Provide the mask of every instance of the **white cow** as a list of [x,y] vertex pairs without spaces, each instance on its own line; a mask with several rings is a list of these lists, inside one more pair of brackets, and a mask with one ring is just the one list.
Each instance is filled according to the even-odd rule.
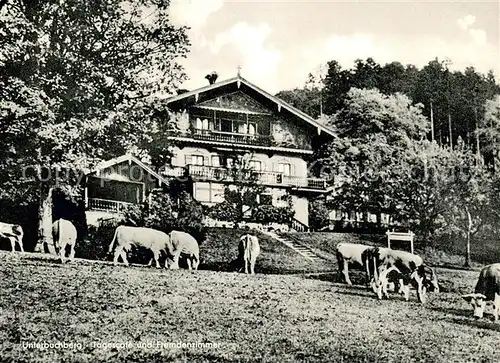
[[246,275],[250,269],[250,274],[255,274],[254,270],[257,257],[260,253],[260,247],[257,236],[246,234],[240,237],[238,249],[239,253],[238,259],[243,266],[240,268],[240,272],[243,267]]
[[159,259],[160,255],[163,250],[172,255],[174,250],[169,236],[165,233],[151,228],[141,227],[120,226],[116,228],[114,236],[108,251],[110,254],[116,241],[116,245],[114,257],[114,264],[118,264],[118,258],[121,257],[125,265],[128,267],[127,252],[130,251],[132,246],[148,248],[152,251],[157,268],[160,268]]
[[22,244],[23,234],[23,228],[19,225],[0,222],[0,237],[9,239],[12,248],[12,252],[14,252],[16,243],[19,245],[21,252],[24,252],[23,243]]
[[185,232],[175,230],[169,233],[171,245],[175,252],[174,253],[173,263],[170,267],[170,269],[179,269],[179,258],[181,254],[186,257],[189,271],[192,269],[197,270],[200,261],[199,254],[199,246],[195,238],[189,234]]
[[69,259],[71,262],[74,258],[75,252],[75,248],[77,237],[77,231],[74,225],[70,221],[63,219],[58,219],[53,223],[52,228],[52,235],[56,253],[59,254],[62,263],[64,263],[65,253],[67,245],[72,247],[70,252]]
[[339,272],[342,273],[344,277],[347,284],[352,285],[352,283],[349,277],[349,266],[365,270],[369,281],[370,276],[370,272],[364,257],[367,250],[373,249],[373,247],[361,244],[340,243],[336,246],[337,252],[337,257]]

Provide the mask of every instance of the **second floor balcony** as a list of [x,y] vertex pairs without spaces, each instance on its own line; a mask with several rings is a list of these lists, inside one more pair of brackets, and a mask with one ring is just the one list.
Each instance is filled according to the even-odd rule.
[[326,191],[327,186],[325,179],[293,176],[288,175],[278,172],[256,171],[240,171],[236,172],[226,168],[218,167],[213,167],[198,165],[187,165],[187,174],[195,180],[202,181],[239,182],[254,182],[269,186],[279,186],[288,187],[306,190],[311,190]]
[[243,133],[237,133],[220,131],[199,129],[193,129],[193,139],[212,141],[217,142],[222,142],[234,144],[241,144],[261,146],[271,146],[271,135],[262,135]]

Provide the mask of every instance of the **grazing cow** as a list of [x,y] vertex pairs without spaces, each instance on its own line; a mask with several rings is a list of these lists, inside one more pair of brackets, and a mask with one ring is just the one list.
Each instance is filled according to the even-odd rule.
[[352,283],[349,277],[349,266],[351,266],[360,269],[364,269],[367,274],[368,282],[370,278],[370,272],[367,265],[366,260],[364,258],[366,251],[372,250],[373,247],[361,244],[340,243],[336,246],[337,252],[337,258],[339,271],[344,277],[347,284],[352,285]]
[[118,264],[118,258],[121,257],[125,265],[128,266],[127,255],[126,253],[131,250],[131,247],[142,247],[150,249],[152,252],[157,268],[160,268],[159,259],[162,250],[165,250],[168,254],[172,254],[173,250],[170,238],[166,233],[150,228],[141,227],[117,226],[113,239],[109,247],[108,253],[111,253],[116,240],[116,245],[114,259],[114,264]]
[[170,238],[171,244],[175,252],[174,253],[173,263],[170,267],[170,269],[179,269],[179,258],[181,254],[186,257],[188,268],[190,270],[192,269],[197,270],[200,261],[199,256],[199,247],[197,242],[195,238],[188,233],[174,230],[170,234]]
[[249,234],[246,234],[240,237],[238,249],[238,259],[242,265],[239,271],[240,271],[244,268],[245,275],[247,274],[250,267],[250,274],[254,274],[255,263],[257,258],[260,253],[260,246],[257,237]]
[[483,316],[487,301],[493,301],[493,313],[495,322],[498,321],[499,311],[500,313],[500,262],[483,267],[480,273],[475,289],[475,293],[461,296],[468,302],[471,303],[474,309],[474,317],[478,319],[482,318]]
[[12,252],[14,252],[16,243],[19,245],[21,252],[24,252],[23,243],[22,244],[23,234],[23,228],[19,225],[0,222],[0,237],[9,239],[11,244]]
[[[387,288],[389,282],[397,282],[399,286],[399,292],[404,294],[407,301],[409,298],[409,284],[412,282],[416,284],[417,294],[419,302],[424,303],[426,298],[426,290],[439,292],[437,277],[433,269],[425,265],[421,257],[417,255],[404,251],[394,250],[387,248],[377,248],[372,254],[373,264],[369,264],[373,269],[372,287],[380,300],[384,294],[388,299]],[[429,279],[427,275],[431,275]]]
[[77,238],[77,231],[74,225],[70,221],[63,219],[58,219],[53,223],[52,228],[52,235],[56,253],[60,255],[61,262],[64,263],[65,253],[67,246],[71,246],[71,249],[69,257],[70,261],[74,259],[75,251],[75,246]]

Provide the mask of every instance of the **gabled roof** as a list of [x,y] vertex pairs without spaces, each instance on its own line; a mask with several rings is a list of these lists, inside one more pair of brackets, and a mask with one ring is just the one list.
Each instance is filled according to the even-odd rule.
[[333,137],[338,137],[334,132],[323,125],[307,114],[294,107],[277,97],[272,95],[240,76],[232,78],[203,87],[175,96],[169,98],[164,101],[168,104],[167,105],[178,101],[185,100],[194,96],[196,102],[198,98],[198,95],[230,85],[237,84],[238,90],[242,84],[243,85],[256,92],[268,100],[276,104],[279,110],[282,108],[286,110],[295,116],[329,135]]
[[140,160],[131,154],[124,154],[124,155],[105,161],[101,163],[94,169],[87,173],[86,175],[97,174],[101,171],[109,168],[113,166],[121,163],[127,161],[133,162],[141,167],[141,168],[160,181],[160,182],[168,185],[168,181]]

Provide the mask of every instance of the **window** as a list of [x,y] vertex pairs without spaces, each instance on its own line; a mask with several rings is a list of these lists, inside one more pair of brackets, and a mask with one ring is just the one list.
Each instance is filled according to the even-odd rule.
[[217,156],[212,156],[211,159],[211,165],[214,167],[220,167],[221,165],[221,160],[220,156],[219,156],[215,155]]
[[290,164],[286,163],[279,163],[278,166],[278,171],[286,176],[290,176],[292,174],[291,171],[292,169]]
[[256,124],[250,123],[248,127],[248,134],[253,135],[257,134],[256,133]]
[[226,164],[227,168],[231,168],[234,167],[234,159],[229,157],[226,160]]
[[257,161],[253,160],[249,162],[249,168],[250,168],[257,171],[261,171],[262,169],[262,165],[260,161]]
[[209,122],[206,118],[202,120],[200,118],[196,118],[195,127],[196,129],[201,130],[208,130],[209,128]]
[[194,165],[204,165],[204,157],[201,155],[192,155],[191,160],[191,164]]
[[213,203],[219,203],[224,201],[224,186],[220,184],[217,184],[205,182],[200,182],[195,184],[194,193],[194,198],[200,202]]

